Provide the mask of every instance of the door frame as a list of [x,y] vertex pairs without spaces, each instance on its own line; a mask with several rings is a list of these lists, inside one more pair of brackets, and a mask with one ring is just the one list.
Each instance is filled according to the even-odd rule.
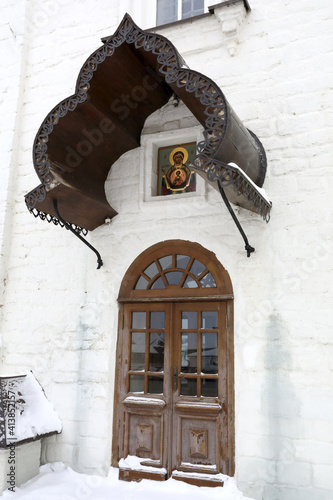
[[[223,473],[233,476],[235,472],[235,436],[234,387],[234,369],[233,296],[231,281],[227,272],[217,259],[215,255],[198,244],[179,240],[172,240],[157,244],[143,252],[133,263],[126,273],[122,282],[118,299],[119,306],[118,331],[115,371],[112,453],[112,466],[118,467],[119,458],[118,426],[119,420],[120,402],[119,395],[121,370],[123,353],[122,344],[122,336],[124,331],[125,311],[125,304],[165,303],[194,302],[226,302],[226,332],[227,338],[226,342],[227,356],[227,404],[224,409],[226,417],[225,422],[227,439],[226,450],[226,469]],[[166,254],[172,251],[180,253],[193,255],[204,263],[216,279],[216,288],[205,289],[200,293],[196,290],[181,289],[163,290],[134,290],[141,269],[148,265],[156,256]],[[169,373],[169,378],[173,375]]]

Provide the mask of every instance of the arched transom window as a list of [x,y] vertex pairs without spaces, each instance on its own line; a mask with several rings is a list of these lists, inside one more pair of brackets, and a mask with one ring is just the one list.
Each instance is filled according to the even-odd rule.
[[198,244],[179,240],[171,240],[156,244],[140,255],[132,264],[128,270],[122,283],[118,299],[120,302],[132,299],[138,300],[159,298],[196,297],[208,298],[214,296],[224,298],[232,298],[232,287],[229,275],[213,253],[205,249]]
[[135,290],[161,290],[169,287],[190,288],[216,288],[216,283],[214,277],[204,264],[199,260],[188,255],[173,253],[153,260],[141,273],[135,285]]

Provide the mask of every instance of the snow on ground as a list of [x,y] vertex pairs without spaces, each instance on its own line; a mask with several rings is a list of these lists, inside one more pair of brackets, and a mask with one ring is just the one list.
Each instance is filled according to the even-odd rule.
[[6,490],[0,497],[14,500],[18,499],[33,500],[150,500],[180,500],[251,500],[238,491],[234,478],[227,478],[223,488],[196,487],[173,479],[162,482],[143,480],[139,483],[118,481],[118,469],[111,468],[108,477],[92,476],[76,473],[70,468],[65,467],[62,463],[54,463],[40,467],[40,474],[22,486],[16,489],[15,493]]

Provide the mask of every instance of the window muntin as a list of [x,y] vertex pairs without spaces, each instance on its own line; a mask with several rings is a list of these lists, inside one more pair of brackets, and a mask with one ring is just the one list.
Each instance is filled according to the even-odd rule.
[[145,337],[146,337],[144,332],[132,332],[131,337],[131,358],[130,371],[144,371],[145,367]]
[[204,0],[182,0],[182,19],[184,19],[196,16],[204,13]]
[[158,26],[174,22],[181,19],[185,19],[199,15],[203,14],[205,9],[205,0],[157,0],[157,11],[156,22],[157,26]]
[[216,288],[216,283],[214,278],[205,265],[197,259],[187,255],[174,253],[156,259],[147,266],[141,273],[136,282],[134,290],[162,290],[170,287],[187,288]]
[[157,0],[157,18],[156,22],[157,26],[170,23],[177,21],[178,17],[178,0]]
[[197,373],[197,332],[189,333],[184,333],[184,332],[180,335],[182,336],[181,341],[181,373]]
[[202,307],[201,311],[182,311],[180,336],[181,334],[181,371],[179,375],[180,379],[180,394],[184,396],[218,397],[218,310],[205,310]]
[[164,368],[164,332],[150,332],[149,347],[149,372],[163,372]]
[[130,393],[159,394],[163,393],[164,375],[164,346],[165,324],[165,311],[132,311],[131,315],[130,342],[130,358],[128,376],[128,388]]
[[[218,379],[219,313],[217,309],[208,308],[203,305],[195,310],[182,310],[178,330],[180,350],[179,354],[180,368],[179,376],[180,382],[180,395],[186,396],[213,397],[218,397]],[[134,311],[131,314],[130,343],[130,353],[128,377],[128,388],[130,393],[153,394],[163,394],[165,361],[164,357],[165,349],[165,311],[160,310],[154,311]]]
[[217,332],[203,332],[202,335],[202,363],[201,372],[205,374],[218,374],[218,360],[217,337]]

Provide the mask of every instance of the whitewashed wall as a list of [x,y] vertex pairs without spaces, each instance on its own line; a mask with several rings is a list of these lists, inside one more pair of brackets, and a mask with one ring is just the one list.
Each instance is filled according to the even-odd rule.
[[[213,252],[230,274],[235,293],[236,435],[236,474],[240,489],[257,500],[327,500],[333,497],[333,419],[332,252],[332,138],[331,108],[333,8],[330,0],[322,0],[319,7],[310,0],[279,1],[250,0],[252,11],[244,17],[240,5],[218,11],[215,16],[159,31],[173,42],[190,67],[216,80],[244,124],[256,133],[265,146],[269,166],[264,186],[273,204],[272,218],[268,225],[256,215],[239,208],[237,214],[256,252],[248,260],[241,238],[217,192],[207,186],[202,196],[144,202],[143,153],[142,147],[128,153],[113,166],[106,184],[107,197],[119,214],[110,225],[100,226],[89,237],[101,254],[105,265],[97,272],[95,256],[68,232],[34,219],[25,208],[23,196],[38,183],[31,161],[31,148],[40,123],[55,104],[74,92],[76,77],[86,58],[100,45],[100,37],[112,34],[125,12],[116,1],[21,0],[7,3],[0,33],[5,52],[2,103],[2,141],[0,238],[1,244],[1,331],[3,342],[0,373],[20,373],[32,369],[64,423],[63,434],[48,439],[43,448],[43,461],[63,461],[79,471],[106,473],[110,463],[112,430],[113,392],[118,309],[116,300],[122,278],[131,262],[149,246],[162,240],[178,238],[197,242]],[[162,128],[188,127],[187,112],[180,106],[176,121],[167,108],[149,119],[142,142]],[[131,13],[136,21],[139,1]]]

